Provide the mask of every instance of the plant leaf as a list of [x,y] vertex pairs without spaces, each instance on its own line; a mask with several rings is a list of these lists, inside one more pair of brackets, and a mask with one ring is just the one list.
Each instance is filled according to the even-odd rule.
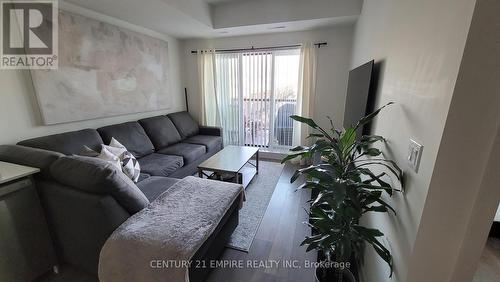
[[313,206],[317,206],[319,204],[323,203],[326,198],[331,195],[332,195],[332,192],[320,192],[316,198],[311,205]]
[[301,242],[300,246],[302,246],[306,244],[309,244],[321,238],[324,235],[318,234],[320,235],[309,236],[305,237],[307,238],[305,239]]
[[395,169],[399,172],[397,173],[402,176],[403,174],[403,172],[396,163],[395,161],[386,159],[376,158],[369,158],[371,159],[356,160],[356,162],[373,162],[377,161],[390,163],[393,167]]
[[379,198],[379,199],[376,200],[376,201],[390,210],[394,213],[395,216],[396,214],[396,212],[392,206],[391,206],[387,203]]
[[317,138],[321,138],[325,137],[324,134],[314,133],[310,134],[305,138],[307,139],[315,137]]
[[371,178],[368,183],[375,181],[380,185],[384,187],[390,188],[392,189],[391,185],[381,179],[382,176],[387,174],[383,173],[378,176],[374,175],[369,169],[363,168],[359,168],[359,167],[356,169],[360,171],[360,173],[370,176]]
[[360,165],[357,166],[357,168],[360,168],[361,166],[374,165],[380,165],[385,167],[391,171],[397,178],[399,180],[401,180],[402,175],[402,171],[398,171],[394,168],[386,164],[386,163],[374,161],[372,161],[370,162],[364,163]]
[[385,206],[381,205],[377,206],[371,206],[365,209],[365,212],[373,211],[374,212],[387,212],[388,210]]
[[370,148],[366,149],[364,153],[366,153],[366,155],[373,156],[378,156],[382,153],[379,149],[375,148]]
[[354,143],[356,139],[356,130],[353,128],[348,128],[341,134],[340,141],[341,147],[343,152],[345,153]]
[[383,190],[387,192],[388,194],[392,196],[393,192],[394,189],[391,187],[386,187],[373,185],[361,183],[355,183],[357,184],[353,184],[357,187],[372,190]]
[[293,148],[289,150],[292,151],[293,151],[293,152],[306,150],[308,149],[307,147],[299,146]]
[[297,157],[305,155],[308,152],[300,152],[302,153],[290,154],[288,155],[284,158],[283,158],[281,162],[282,164],[290,160],[297,158]]
[[307,124],[309,126],[315,129],[319,127],[318,126],[312,119],[303,117],[297,115],[294,115],[290,116],[290,118],[296,121]]
[[368,228],[358,225],[354,225],[353,227],[358,233],[367,237],[379,237],[384,235],[383,233],[376,229]]
[[332,190],[333,200],[335,207],[337,207],[343,202],[346,197],[347,191],[347,187],[346,183],[342,182],[340,183],[336,183],[332,185],[333,189]]
[[381,110],[387,106],[394,104],[393,102],[389,102],[375,111],[368,115],[360,119],[355,127],[355,129],[357,129],[366,124],[372,121],[374,117],[378,115]]
[[360,140],[360,143],[366,142],[369,143],[380,142],[378,141],[386,142],[386,139],[384,137],[377,135],[363,135]]
[[324,188],[322,185],[316,182],[312,181],[306,181],[305,183],[296,188],[296,190],[307,189]]

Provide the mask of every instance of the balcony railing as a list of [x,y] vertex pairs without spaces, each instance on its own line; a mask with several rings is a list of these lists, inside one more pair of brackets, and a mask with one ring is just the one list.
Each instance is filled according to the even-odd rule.
[[294,114],[297,102],[296,99],[274,99],[274,101],[268,98],[244,98],[243,103],[244,144],[247,146],[252,146],[275,149],[285,149],[292,146],[293,130],[293,121],[289,116]]

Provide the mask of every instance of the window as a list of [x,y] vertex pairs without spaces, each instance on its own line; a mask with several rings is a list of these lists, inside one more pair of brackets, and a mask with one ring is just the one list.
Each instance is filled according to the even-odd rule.
[[236,53],[216,53],[215,58],[215,86],[220,120],[224,131],[225,143],[230,144],[263,147],[274,151],[288,149],[292,145],[293,123],[289,116],[295,114],[296,109],[298,89],[300,53],[299,49]]

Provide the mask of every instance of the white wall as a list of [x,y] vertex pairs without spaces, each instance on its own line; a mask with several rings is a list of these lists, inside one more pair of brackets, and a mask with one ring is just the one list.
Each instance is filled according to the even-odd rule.
[[183,70],[183,76],[184,86],[188,88],[189,100],[189,109],[193,116],[199,119],[200,109],[200,96],[197,78],[197,63],[195,54],[191,54],[191,50],[207,48],[228,48],[263,47],[296,44],[304,42],[328,42],[327,46],[321,47],[318,52],[317,89],[314,118],[320,121],[320,125],[328,127],[327,114],[335,120],[337,127],[342,125],[351,49],[352,37],[352,26],[343,26],[311,31],[307,31],[248,36],[232,37],[213,39],[196,39],[183,41],[182,49],[184,53]]
[[61,3],[60,8],[126,28],[165,40],[169,43],[169,51],[171,82],[171,88],[169,92],[172,97],[172,107],[167,110],[143,113],[137,113],[128,115],[70,123],[47,126],[43,126],[37,103],[29,71],[23,70],[0,70],[0,84],[3,88],[0,92],[0,144],[10,144],[28,138],[86,128],[95,128],[116,123],[130,121],[152,116],[185,109],[184,96],[181,86],[179,53],[180,55],[179,43],[177,39],[142,28],[117,19],[93,12],[70,4]]
[[[475,2],[470,0],[431,0],[411,1],[389,0],[365,0],[361,15],[355,29],[353,53],[351,67],[372,59],[383,63],[378,94],[378,106],[393,100],[396,104],[381,113],[374,125],[374,133],[388,137],[387,157],[395,159],[405,171],[406,194],[398,194],[388,200],[397,211],[397,216],[385,214],[373,214],[363,220],[366,224],[382,230],[387,238],[387,244],[393,255],[395,271],[392,281],[416,281],[407,276],[410,265],[410,261],[430,183],[447,115],[457,78]],[[366,281],[389,281],[389,268],[372,250],[368,248],[364,271]],[[419,172],[415,173],[406,166],[406,156],[410,137],[424,145]],[[441,280],[425,279],[419,281],[449,281]]]

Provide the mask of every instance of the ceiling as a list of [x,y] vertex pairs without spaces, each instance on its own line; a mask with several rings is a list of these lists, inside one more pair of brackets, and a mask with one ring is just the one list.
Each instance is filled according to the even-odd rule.
[[178,38],[209,38],[291,31],[308,30],[329,26],[353,23],[360,14],[363,0],[223,0],[85,0],[61,0],[60,5],[64,10],[64,5],[79,6],[165,34]]

